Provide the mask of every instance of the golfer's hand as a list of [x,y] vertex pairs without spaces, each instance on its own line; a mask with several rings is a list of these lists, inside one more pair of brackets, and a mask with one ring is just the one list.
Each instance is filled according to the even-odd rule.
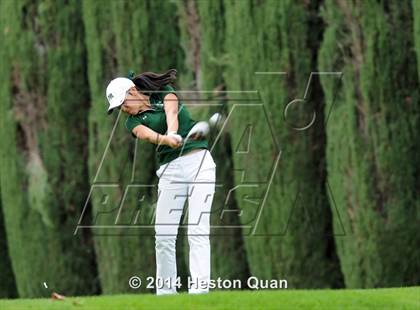
[[165,144],[171,147],[172,148],[177,148],[181,146],[182,146],[182,140],[179,139],[180,136],[177,137],[173,135],[165,135]]

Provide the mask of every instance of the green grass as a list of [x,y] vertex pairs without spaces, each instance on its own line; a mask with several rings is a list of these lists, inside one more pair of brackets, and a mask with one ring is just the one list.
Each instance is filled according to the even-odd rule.
[[56,301],[48,299],[34,299],[0,300],[0,309],[4,310],[9,309],[139,309],[318,309],[322,310],[333,309],[420,309],[420,287],[412,287],[408,288],[376,289],[354,290],[275,290],[253,291],[215,291],[205,295],[189,295],[185,293],[174,296],[157,296],[149,294],[84,297],[68,297],[63,301]]

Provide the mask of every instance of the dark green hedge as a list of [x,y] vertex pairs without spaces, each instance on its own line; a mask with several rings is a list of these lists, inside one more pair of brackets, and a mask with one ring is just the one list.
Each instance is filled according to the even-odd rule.
[[[226,28],[225,40],[228,66],[223,75],[229,90],[258,91],[254,93],[231,94],[231,98],[241,96],[245,101],[237,103],[231,117],[232,122],[231,129],[234,165],[236,172],[235,183],[245,186],[236,193],[239,205],[245,213],[241,218],[243,224],[258,225],[255,230],[247,230],[252,235],[246,238],[246,247],[251,273],[262,278],[286,278],[291,287],[341,287],[341,278],[332,235],[330,206],[327,199],[324,150],[325,138],[322,115],[324,103],[317,78],[313,78],[306,101],[291,105],[286,118],[284,114],[287,104],[293,100],[303,98],[310,74],[316,67],[317,48],[315,39],[322,33],[322,24],[317,20],[318,6],[317,2],[301,4],[294,1],[235,1],[225,0]],[[316,122],[306,130],[297,130],[293,128],[303,127],[311,121],[314,110],[317,116]],[[258,204],[252,204],[251,199],[261,204],[266,200],[259,218]],[[278,72],[269,75],[263,72]]]
[[[419,284],[420,261],[418,225],[419,199],[419,145],[415,142],[419,129],[419,88],[416,56],[414,51],[412,10],[410,2],[366,1],[356,4],[346,1],[326,1],[323,13],[327,25],[320,53],[319,69],[326,71],[343,71],[342,84],[336,81],[323,79],[322,83],[331,113],[327,128],[327,158],[328,180],[334,191],[334,198],[345,229],[345,236],[337,236],[336,241],[346,287],[381,287]],[[335,231],[339,228],[335,217]]]
[[[108,82],[118,76],[126,76],[130,69],[137,73],[148,71],[162,72],[170,68],[177,68],[182,59],[182,52],[178,44],[178,32],[175,5],[165,1],[83,1],[83,19],[86,31],[85,42],[88,52],[88,72],[91,96],[91,108],[89,114],[89,167],[91,184],[96,186],[92,193],[92,224],[109,226],[109,228],[93,228],[97,261],[102,290],[106,293],[132,291],[128,285],[128,279],[135,274],[145,280],[147,276],[155,276],[154,228],[151,219],[153,212],[152,208],[157,198],[157,187],[126,187],[132,185],[145,185],[157,183],[154,146],[143,142],[136,142],[123,126],[126,116],[122,114],[118,118],[116,111],[111,117],[106,114],[107,105],[105,90]],[[117,224],[127,227],[115,227],[116,217],[125,191],[127,191]],[[182,251],[179,256],[180,274],[185,270]],[[133,228],[140,224],[151,224],[149,229]],[[141,210],[139,219],[135,223],[135,212]],[[115,133],[111,137],[112,127],[117,123]],[[146,198],[142,203],[138,200],[143,194]]]
[[67,6],[65,2],[40,1],[36,3],[28,1],[2,1],[0,11],[2,23],[1,37],[2,41],[2,60],[0,68],[4,81],[0,86],[1,102],[0,106],[1,146],[1,172],[2,204],[9,251],[19,296],[24,297],[47,296],[51,292],[43,286],[45,281],[51,289],[71,295],[80,294],[91,294],[98,291],[93,249],[88,233],[73,237],[73,232],[88,189],[86,161],[88,96],[87,80],[84,73],[85,59],[80,3]]

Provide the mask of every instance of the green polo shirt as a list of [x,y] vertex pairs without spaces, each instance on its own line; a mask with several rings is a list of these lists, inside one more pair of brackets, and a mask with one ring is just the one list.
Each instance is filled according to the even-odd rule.
[[[175,92],[174,87],[167,85],[163,87],[161,92],[151,93],[149,100],[152,106],[152,110],[148,110],[141,112],[136,115],[130,115],[126,120],[125,126],[131,134],[134,128],[139,125],[144,125],[157,132],[163,135],[166,134],[167,130],[166,115],[164,109],[164,102],[163,100],[166,94]],[[190,150],[198,148],[204,148],[208,149],[208,140],[204,139],[205,140],[188,140],[184,146],[174,149],[166,145],[159,145],[157,149],[158,165],[163,165],[177,158],[181,155],[186,153]],[[191,118],[190,114],[186,107],[178,97],[178,129],[177,134],[185,138],[190,130],[197,122]]]

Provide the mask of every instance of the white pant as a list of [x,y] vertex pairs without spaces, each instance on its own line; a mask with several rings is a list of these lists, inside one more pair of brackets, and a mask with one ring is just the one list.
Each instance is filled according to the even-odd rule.
[[161,278],[163,285],[162,289],[157,286],[156,295],[177,293],[174,285],[177,277],[175,246],[179,224],[185,202],[188,197],[188,223],[189,263],[191,280],[194,284],[189,287],[189,293],[205,293],[209,291],[207,285],[210,279],[210,243],[209,239],[210,229],[210,213],[215,189],[216,165],[209,151],[204,149],[177,158],[159,168],[155,173],[159,177],[158,192],[158,198],[156,210],[155,232],[156,256],[156,279]]

